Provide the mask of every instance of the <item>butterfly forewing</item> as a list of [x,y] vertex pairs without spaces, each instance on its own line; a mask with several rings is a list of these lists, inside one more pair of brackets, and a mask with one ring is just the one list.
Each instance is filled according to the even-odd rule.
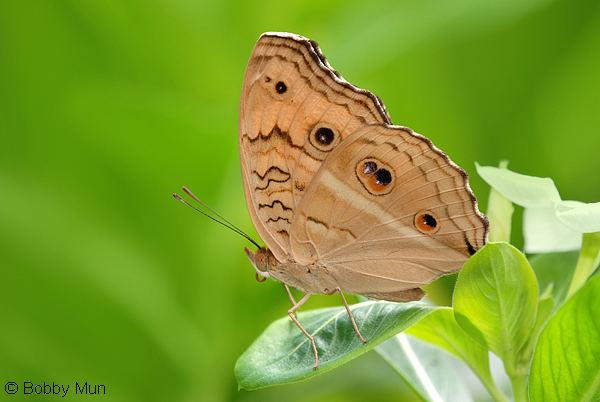
[[250,58],[244,81],[239,120],[239,137],[241,164],[247,204],[254,224],[263,240],[279,261],[289,260],[290,228],[294,212],[313,178],[327,156],[349,135],[365,125],[376,123],[390,123],[389,118],[381,101],[372,93],[355,87],[343,80],[328,64],[315,42],[297,35],[277,33],[268,33],[261,36]]

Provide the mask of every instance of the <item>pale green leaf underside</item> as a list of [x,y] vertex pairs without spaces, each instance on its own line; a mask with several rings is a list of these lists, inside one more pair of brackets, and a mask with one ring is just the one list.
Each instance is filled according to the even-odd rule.
[[487,215],[490,225],[490,229],[488,237],[489,241],[503,241],[510,242],[512,219],[514,208],[513,203],[500,193],[492,188],[489,195],[488,204]]
[[468,402],[473,400],[468,388],[457,369],[459,363],[446,352],[433,345],[426,343],[404,333],[401,333],[380,345],[375,349],[384,359],[404,380],[415,392],[420,399],[429,402],[457,401]]
[[528,253],[539,253],[558,252],[575,250],[581,248],[581,243],[582,235],[580,231],[575,231],[558,219],[555,207],[548,208],[529,208],[525,209],[523,219],[523,229],[525,241],[524,249]]
[[[513,172],[507,169],[477,165],[478,174],[493,188],[492,195],[495,190],[514,203],[525,208],[523,227],[525,242],[524,250],[529,253],[539,253],[576,250],[581,246],[581,233],[600,232],[600,202],[587,204],[579,201],[562,201],[552,179],[524,175]],[[492,227],[490,240],[494,241],[500,239],[504,234],[505,228],[494,221],[496,216],[491,216],[491,223],[498,227]],[[490,205],[495,202],[494,197],[490,195]]]
[[555,401],[566,402],[572,401],[583,402],[600,400],[600,323],[597,318],[600,310],[600,276],[595,276],[557,311],[541,333],[535,352],[530,375],[529,391],[531,402],[551,402]]
[[487,166],[481,166],[477,164],[476,166],[478,174],[492,187],[514,203],[521,206],[530,208],[549,207],[553,207],[555,203],[560,202],[561,198],[553,182],[550,178],[545,178],[523,175],[506,169]]
[[369,341],[363,345],[357,337],[343,307],[321,309],[298,313],[298,319],[315,338],[319,354],[319,369],[313,370],[313,353],[308,340],[287,316],[272,323],[242,355],[238,360],[235,367],[235,374],[240,388],[251,390],[298,381],[327,372],[365,353],[391,337],[404,330],[436,309],[418,302],[399,303],[367,301],[352,306],[352,312],[363,336]]
[[556,208],[556,213],[557,217],[561,222],[572,230],[584,233],[600,232],[600,202],[587,204],[585,203],[574,201],[561,201]]
[[469,337],[461,327],[456,323],[452,308],[440,308],[420,321],[409,329],[408,333],[420,339],[436,345],[442,348],[456,356],[468,364],[484,383],[492,383],[492,378],[489,369],[489,362],[487,349]]

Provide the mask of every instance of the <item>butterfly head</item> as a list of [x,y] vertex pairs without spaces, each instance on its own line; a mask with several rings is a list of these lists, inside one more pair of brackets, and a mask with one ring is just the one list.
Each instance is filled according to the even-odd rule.
[[247,248],[245,248],[246,255],[252,264],[256,271],[257,277],[259,276],[266,279],[270,276],[269,272],[269,268],[272,264],[272,253],[265,248],[259,248],[255,253]]

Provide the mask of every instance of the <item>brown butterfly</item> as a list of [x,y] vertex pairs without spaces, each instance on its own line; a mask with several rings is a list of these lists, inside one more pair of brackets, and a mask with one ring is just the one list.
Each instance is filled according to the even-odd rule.
[[[246,201],[252,220],[266,247],[246,253],[260,276],[274,278],[282,282],[293,305],[288,311],[289,316],[310,341],[314,352],[314,367],[318,367],[318,354],[314,339],[296,318],[295,312],[313,294],[340,294],[358,337],[364,342],[342,291],[395,302],[417,300],[424,295],[420,287],[441,276],[459,270],[466,259],[486,243],[488,221],[479,211],[465,171],[456,165],[428,139],[405,127],[393,126],[381,100],[370,92],[356,87],[344,80],[329,64],[314,41],[290,33],[265,33],[259,39],[250,58],[244,80],[239,118],[239,146]],[[303,292],[304,296],[296,302],[290,291],[290,286]]]

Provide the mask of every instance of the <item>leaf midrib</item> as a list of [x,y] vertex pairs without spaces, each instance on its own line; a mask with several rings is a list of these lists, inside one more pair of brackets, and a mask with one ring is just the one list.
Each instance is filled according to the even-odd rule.
[[[503,335],[502,340],[502,345],[504,350],[502,351],[503,359],[507,359],[506,352],[510,351],[511,347],[509,339],[508,328],[504,325],[505,321],[505,313],[503,299],[500,294],[499,291],[500,286],[498,286],[499,282],[496,274],[496,270],[492,268],[492,273],[495,283],[493,287],[495,291],[498,302],[498,306],[500,313],[499,319],[500,323],[501,330]],[[500,254],[503,266],[506,272],[507,263],[506,262],[504,253],[500,252]],[[510,360],[510,366],[512,366],[514,362],[512,358]],[[515,368],[511,367],[511,370]]]

